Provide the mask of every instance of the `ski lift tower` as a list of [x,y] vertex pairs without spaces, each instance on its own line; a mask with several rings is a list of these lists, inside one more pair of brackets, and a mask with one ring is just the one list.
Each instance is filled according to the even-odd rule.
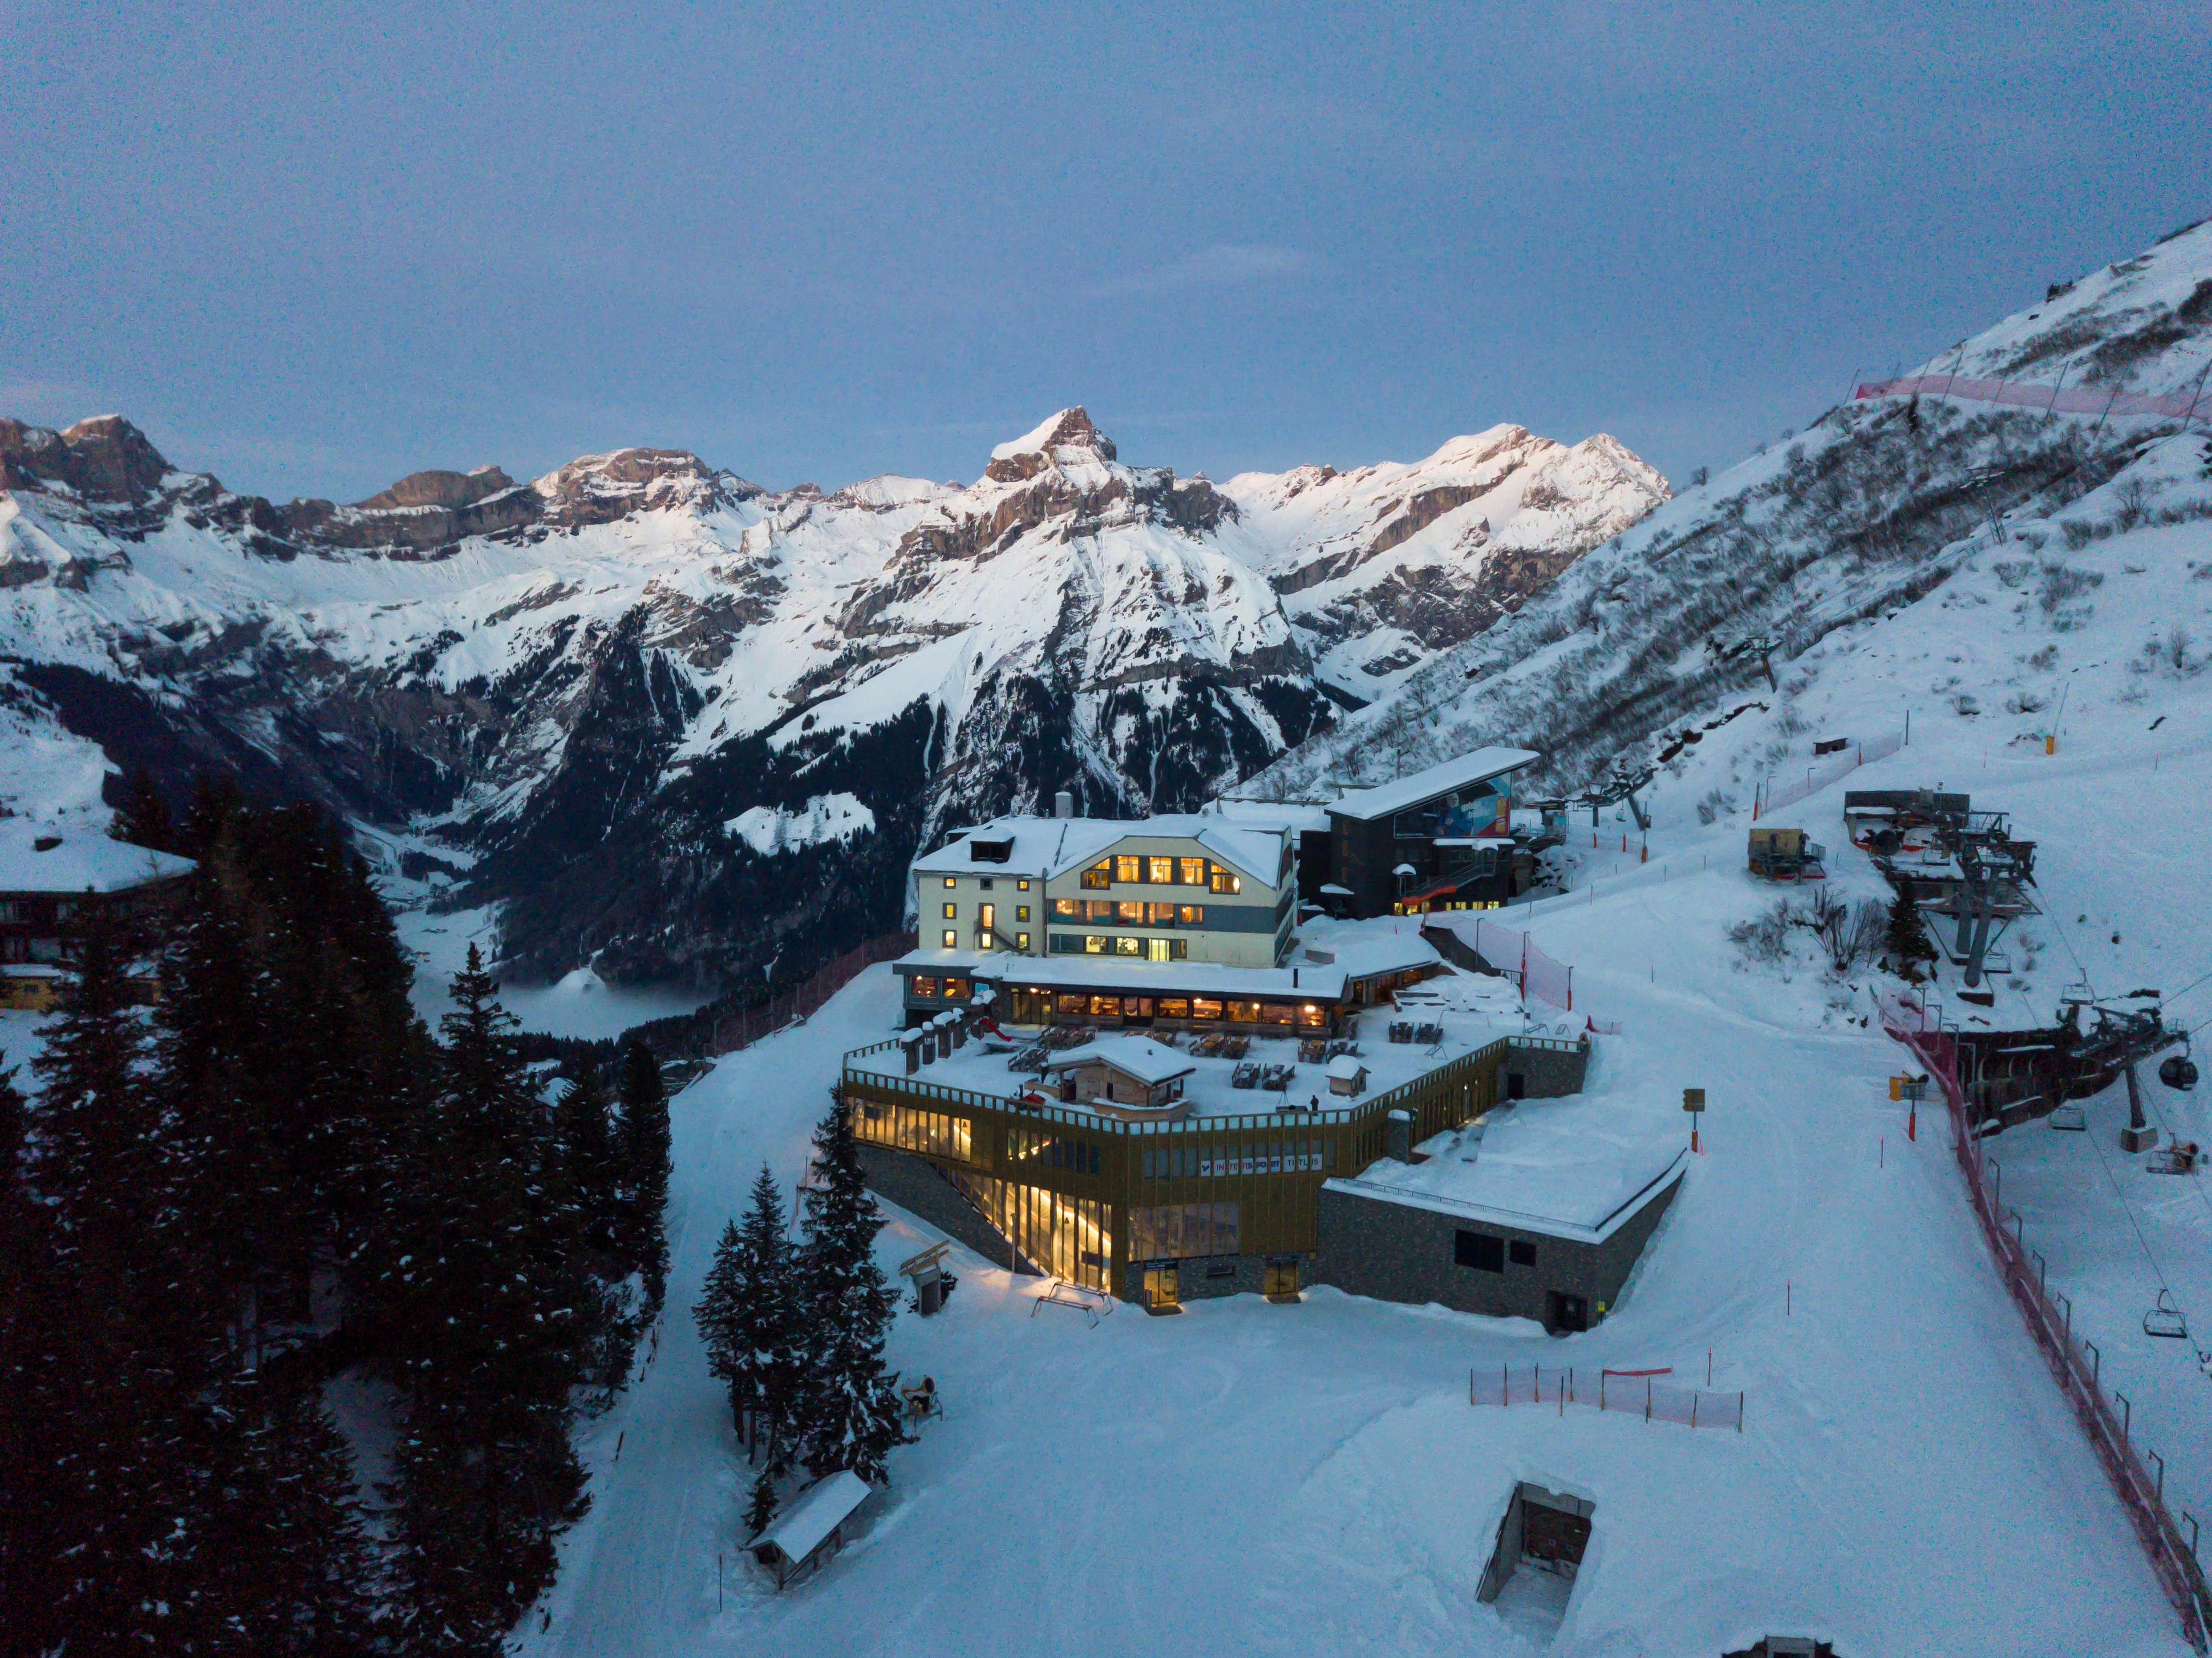
[[1949,955],[1965,966],[1965,986],[1971,990],[1980,986],[1992,950],[2014,920],[2040,913],[2026,890],[2033,884],[2033,843],[2013,841],[2003,813],[1972,814],[1963,831],[1953,837],[1952,852],[1960,870],[1960,881],[1947,898],[1926,907],[1928,913],[1956,920]]

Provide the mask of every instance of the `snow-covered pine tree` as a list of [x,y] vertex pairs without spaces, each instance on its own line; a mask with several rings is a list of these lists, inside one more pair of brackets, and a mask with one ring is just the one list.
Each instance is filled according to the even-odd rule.
[[212,1391],[200,1432],[208,1455],[198,1496],[189,1594],[175,1611],[183,1637],[173,1649],[342,1658],[384,1651],[378,1619],[379,1563],[359,1514],[349,1451],[310,1390],[287,1398],[269,1390],[257,1372],[233,1376]]
[[650,1048],[641,1038],[632,1037],[622,1054],[617,1093],[623,1110],[623,1152],[629,1196],[628,1247],[630,1263],[643,1277],[646,1296],[643,1320],[648,1327],[659,1313],[664,1299],[668,1266],[665,1220],[670,1172],[671,1136],[667,1098],[658,1061]]
[[906,1440],[891,1376],[885,1372],[882,1353],[896,1303],[873,1258],[873,1244],[884,1220],[866,1187],[844,1102],[836,1096],[815,1132],[817,1183],[805,1193],[807,1242],[799,1262],[804,1357],[800,1396],[799,1460],[816,1476],[848,1468],[873,1484],[886,1479],[888,1452]]
[[777,1510],[775,1480],[769,1468],[763,1467],[757,1473],[748,1503],[745,1521],[749,1536],[756,1537],[773,1522]]
[[1884,947],[1890,969],[1911,983],[1920,981],[1920,963],[1935,960],[1936,951],[1929,938],[1911,877],[1899,878],[1889,910]]
[[85,917],[61,1009],[33,1066],[43,1084],[33,1124],[29,1182],[40,1203],[53,1301],[21,1400],[44,1464],[43,1519],[55,1624],[64,1631],[94,1631],[115,1649],[164,1649],[175,1627],[169,1615],[188,1595],[197,1448],[189,1431],[194,1399],[204,1383],[205,1281],[178,1242],[174,1215],[181,1157],[143,1072],[146,1033],[125,985],[125,933],[97,908]]
[[710,1370],[728,1386],[733,1416],[750,1426],[753,1445],[766,1451],[769,1476],[780,1479],[792,1466],[799,1435],[797,1417],[806,1355],[796,1254],[787,1236],[787,1218],[773,1175],[764,1163],[754,1185],[743,1225],[732,1222],[726,1229],[695,1316],[708,1348]]
[[391,1363],[407,1394],[389,1493],[396,1503],[397,1576],[405,1643],[428,1651],[487,1652],[551,1578],[555,1534],[584,1511],[583,1474],[570,1442],[571,1398],[597,1334],[598,1298],[577,1260],[573,1213],[560,1199],[556,1146],[495,987],[474,946],[452,986],[455,1010],[444,1018],[440,1087],[415,1144],[392,1300],[401,1349]]
[[611,1277],[626,1269],[617,1267],[624,1216],[623,1169],[617,1158],[606,1093],[596,1067],[587,1065],[565,1085],[554,1107],[553,1127],[559,1147],[562,1173],[582,1224],[586,1245]]

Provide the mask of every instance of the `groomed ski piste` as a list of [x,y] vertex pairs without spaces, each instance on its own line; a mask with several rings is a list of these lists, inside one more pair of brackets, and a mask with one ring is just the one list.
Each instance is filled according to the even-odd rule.
[[[2040,635],[1992,544],[1928,599],[1832,639],[1790,669],[1791,695],[1715,733],[1656,790],[1648,863],[1611,811],[1574,855],[1569,893],[1501,916],[1575,968],[1575,1008],[1609,1023],[1580,1098],[1522,1105],[1647,1130],[1693,1085],[1707,1090],[1703,1153],[1618,1304],[1597,1330],[1553,1339],[1531,1324],[1379,1303],[1314,1288],[1288,1308],[1243,1296],[1156,1321],[1126,1305],[1097,1323],[1035,1303],[1047,1285],[954,1248],[960,1287],[939,1318],[899,1317],[888,1357],[907,1377],[934,1376],[948,1410],[893,1459],[893,1482],[841,1557],[780,1595],[742,1555],[745,1465],[689,1316],[717,1235],[763,1161],[792,1185],[845,1050],[882,1037],[897,1017],[894,981],[872,969],[808,1023],[724,1059],[676,1100],[671,1309],[635,1389],[587,1431],[594,1504],[566,1540],[560,1582],[517,1637],[527,1654],[1432,1653],[1718,1655],[1773,1633],[1814,1635],[1846,1655],[2187,1652],[2179,1625],[2097,1461],[1990,1264],[1935,1106],[1911,1141],[1886,1080],[1909,1065],[1872,1016],[1878,975],[1749,961],[1725,933],[1784,895],[1742,870],[1751,782],[1830,732],[1866,738],[1913,717],[1911,744],[1786,812],[1831,846],[1832,888],[1855,900],[1887,890],[1841,831],[1844,787],[1962,786],[2039,842],[2040,917],[2017,933],[1996,1011],[2011,1023],[2047,1023],[2059,990],[2086,973],[2101,993],[2182,983],[2212,967],[2198,903],[2212,870],[2212,689],[2191,665],[2132,670],[2143,642],[2203,625],[2212,586],[2195,575],[2207,539],[2197,523],[2111,535],[2069,561],[2107,577],[2055,667],[2023,667]],[[2109,1145],[2112,1102],[2096,1101],[2087,1136],[2015,1127],[1993,1148],[2026,1169],[2025,1223],[2169,1465],[2169,1493],[2195,1512],[2212,1496],[2212,1390],[2189,1344],[2126,1339],[2157,1286],[2135,1226],[2183,1295],[2201,1294],[2212,1211],[2189,1182],[2150,1178]],[[1741,1435],[1574,1408],[1469,1406],[1471,1370],[1673,1367],[1673,1381],[1703,1386],[1745,1395]],[[1595,1503],[1590,1547],[1564,1608],[1476,1596],[1502,1512],[1522,1479]],[[2055,756],[2039,740],[2053,711],[1997,712],[2003,686],[2073,679]],[[2197,1098],[2150,1086],[2171,1134],[2212,1141]],[[886,1271],[939,1234],[894,1209],[878,1250]],[[2187,439],[2142,463],[2173,478],[2202,467],[2202,445]],[[1741,805],[1701,828],[1693,806],[1712,787],[1733,788]],[[2068,513],[2098,518],[2124,476]]]

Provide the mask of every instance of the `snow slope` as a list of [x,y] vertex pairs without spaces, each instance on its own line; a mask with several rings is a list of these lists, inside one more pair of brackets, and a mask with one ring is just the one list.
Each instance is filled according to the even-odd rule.
[[[1651,764],[1680,721],[1705,718],[1717,703],[1767,693],[1755,641],[1768,640],[1778,673],[1833,634],[1896,610],[1936,589],[2004,523],[2051,521],[2181,424],[2174,419],[2073,415],[1931,398],[1879,398],[1830,410],[1802,433],[1669,501],[1634,527],[1588,554],[1530,604],[1469,642],[1413,670],[1388,695],[1245,786],[1245,793],[1298,794],[1328,780],[1370,781],[1495,741],[1540,749],[1552,757],[1547,780],[1571,789]],[[2097,273],[1940,355],[1925,369],[2155,392],[2186,392],[2201,379],[2212,343],[2212,222]],[[2187,502],[2159,501],[2151,508],[2197,510]],[[2044,547],[2017,554],[2039,567]]]

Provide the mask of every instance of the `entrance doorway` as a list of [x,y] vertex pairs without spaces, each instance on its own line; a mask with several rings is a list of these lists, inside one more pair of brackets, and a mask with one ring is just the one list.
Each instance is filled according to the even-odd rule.
[[1297,1256],[1268,1257],[1263,1266],[1263,1293],[1269,1301],[1279,1303],[1297,1302],[1299,1298],[1299,1265]]
[[1148,1264],[1143,1271],[1142,1289],[1147,1311],[1155,1314],[1180,1312],[1177,1262]]
[[1546,1327],[1550,1333],[1561,1333],[1585,1331],[1589,1327],[1589,1305],[1587,1298],[1556,1291],[1547,1291]]

